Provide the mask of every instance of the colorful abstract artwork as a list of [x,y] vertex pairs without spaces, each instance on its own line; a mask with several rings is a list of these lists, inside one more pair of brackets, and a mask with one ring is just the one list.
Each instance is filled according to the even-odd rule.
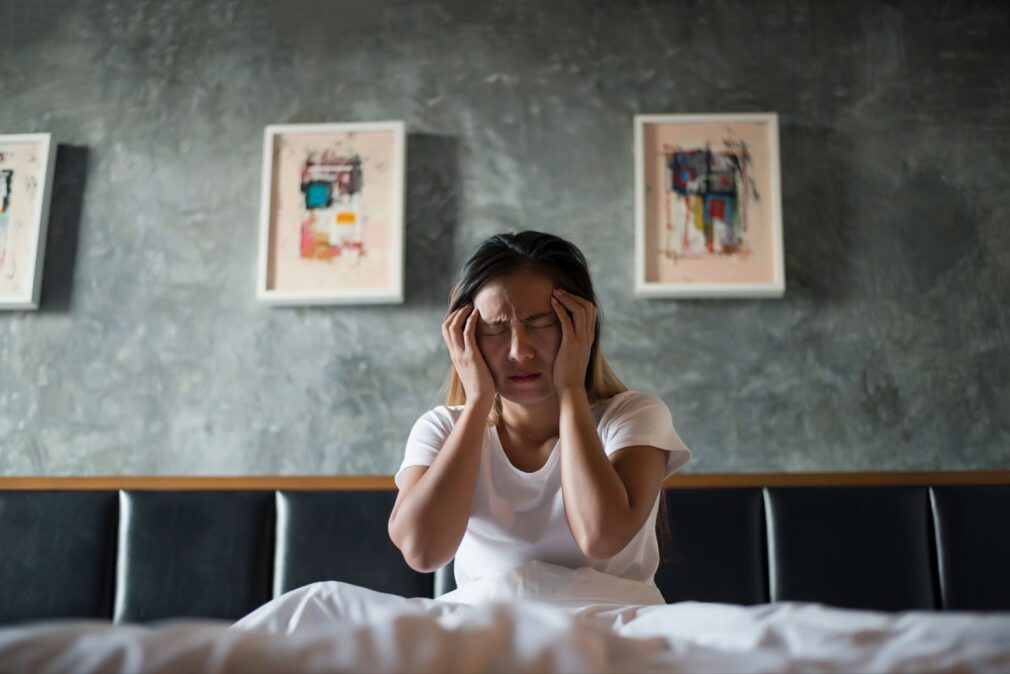
[[761,198],[749,173],[751,159],[746,143],[728,135],[721,150],[713,150],[710,145],[700,148],[664,147],[663,152],[668,169],[667,184],[667,207],[663,215],[665,221],[664,254],[670,258],[716,255],[748,255],[750,250],[747,244],[748,214]]
[[773,113],[742,115],[653,115],[636,117],[636,295],[665,297],[751,296],[779,296],[784,292],[779,185],[777,118]]
[[304,195],[304,213],[301,225],[301,238],[300,253],[302,258],[327,260],[344,255],[359,256],[364,254],[362,227],[363,212],[361,202],[362,178],[361,157],[357,154],[347,157],[325,150],[322,154],[310,153],[303,163],[301,177],[301,190]]
[[55,150],[49,134],[21,134],[17,135],[0,135],[0,309],[34,309],[38,307],[48,217],[49,197]]
[[401,122],[267,126],[264,149],[263,194],[261,213],[261,253],[258,297],[263,301],[280,304],[370,303],[402,301],[404,126]]

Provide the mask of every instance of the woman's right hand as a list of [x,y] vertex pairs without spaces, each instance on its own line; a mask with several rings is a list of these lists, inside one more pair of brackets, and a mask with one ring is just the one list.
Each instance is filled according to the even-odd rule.
[[492,375],[478,347],[476,337],[476,328],[480,313],[471,304],[467,304],[448,315],[442,326],[443,339],[448,347],[451,359],[464,389],[467,405],[484,405],[490,413],[496,391]]

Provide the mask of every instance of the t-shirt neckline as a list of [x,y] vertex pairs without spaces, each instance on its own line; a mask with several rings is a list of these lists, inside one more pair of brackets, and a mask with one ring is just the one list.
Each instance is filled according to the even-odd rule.
[[516,474],[526,478],[537,477],[545,474],[555,464],[560,453],[560,436],[556,442],[543,466],[533,472],[524,471],[513,464],[505,451],[498,434],[496,425],[492,425],[490,428],[493,434],[492,443],[498,456],[510,470]]

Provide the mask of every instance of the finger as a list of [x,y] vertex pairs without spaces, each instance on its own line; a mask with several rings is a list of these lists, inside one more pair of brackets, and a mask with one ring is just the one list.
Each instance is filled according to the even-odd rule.
[[449,313],[441,325],[441,329],[443,340],[450,349],[451,351],[452,345],[450,334],[450,326],[456,312],[455,311]]
[[582,299],[585,313],[585,324],[587,331],[587,337],[590,341],[594,339],[594,335],[598,313],[598,310],[595,304],[589,300]]
[[464,327],[463,334],[465,347],[475,353],[479,353],[476,341],[476,327],[480,317],[479,310],[474,309],[470,315]]
[[571,323],[576,337],[581,337],[585,331],[585,317],[583,308],[572,299],[572,296],[559,289],[555,296],[562,306],[566,309],[571,312]]
[[[594,339],[597,311],[597,307],[592,301],[567,292],[559,288],[559,297],[563,300],[569,300],[571,303],[566,305],[577,315],[581,315],[579,320],[575,321],[577,331],[580,336],[584,335],[590,340]],[[573,308],[573,304],[577,309]]]
[[462,307],[459,313],[454,320],[450,332],[457,349],[462,350],[465,348],[463,336],[463,331],[465,323],[470,315],[472,315],[473,305],[467,305]]
[[448,313],[443,322],[443,327],[447,329],[451,328],[452,324],[459,316],[463,312],[466,307],[464,306]]
[[570,317],[563,304],[559,301],[557,297],[551,297],[551,303],[552,307],[557,315],[562,328],[562,337],[563,341],[571,340],[574,328]]
[[452,326],[462,309],[458,309],[449,313],[446,317],[441,326],[443,338],[444,341],[449,348],[451,353],[455,346],[451,336],[452,332]]
[[589,300],[574,294],[563,291],[565,297],[569,299],[577,306],[581,309],[586,324],[588,325],[591,313],[595,308],[595,305]]

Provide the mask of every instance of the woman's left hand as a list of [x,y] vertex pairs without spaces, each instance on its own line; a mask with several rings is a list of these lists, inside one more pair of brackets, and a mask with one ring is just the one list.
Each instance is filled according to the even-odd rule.
[[554,361],[553,376],[555,389],[559,391],[568,388],[584,390],[586,374],[595,333],[597,310],[592,302],[567,292],[559,288],[555,288],[551,298],[552,307],[557,315],[562,327],[562,342]]

